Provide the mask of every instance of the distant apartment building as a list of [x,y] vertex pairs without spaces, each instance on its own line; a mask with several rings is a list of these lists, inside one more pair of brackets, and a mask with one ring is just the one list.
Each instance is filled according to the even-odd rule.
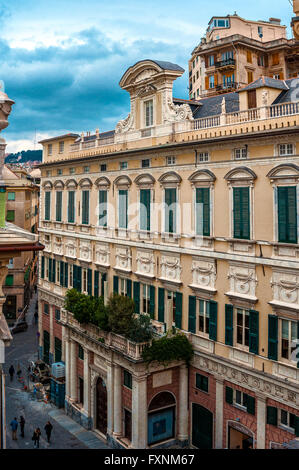
[[281,19],[271,18],[267,21],[252,21],[246,20],[236,14],[223,17],[214,17],[210,20],[206,34],[201,40],[200,44],[193,50],[189,64],[189,99],[199,99],[203,97],[215,95],[237,89],[251,83],[261,76],[265,76],[282,80],[297,77],[299,69],[299,44],[293,39],[287,39],[286,32],[286,26],[281,25]]
[[[27,173],[24,169],[5,166],[3,170],[3,176],[7,189],[6,212],[6,221],[14,224],[23,229],[37,235],[38,225],[39,201],[39,186],[34,182],[34,178]],[[10,260],[8,267],[8,273],[4,285],[4,292],[6,297],[6,301],[3,308],[4,313],[9,324],[13,324],[16,320],[22,316],[28,305],[37,281],[37,267],[38,257],[36,252],[27,252],[21,252],[20,256]]]

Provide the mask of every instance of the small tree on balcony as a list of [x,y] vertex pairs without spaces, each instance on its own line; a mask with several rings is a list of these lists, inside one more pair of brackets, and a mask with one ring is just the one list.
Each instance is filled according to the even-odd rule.
[[128,338],[132,341],[137,343],[146,342],[153,338],[153,328],[151,324],[151,320],[149,316],[140,314],[138,317],[133,318],[128,333]]
[[134,303],[132,299],[128,297],[119,295],[115,293],[109,298],[107,307],[108,317],[108,325],[112,332],[116,333],[121,335],[128,336],[134,317]]

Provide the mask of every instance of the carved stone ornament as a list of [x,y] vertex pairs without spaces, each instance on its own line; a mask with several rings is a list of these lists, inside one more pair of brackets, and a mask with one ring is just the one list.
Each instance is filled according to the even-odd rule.
[[165,95],[164,100],[164,112],[163,114],[164,122],[172,122],[190,120],[194,120],[191,108],[188,104],[176,105],[173,102],[171,97],[170,96],[166,97]]
[[257,282],[256,272],[254,267],[250,267],[241,265],[231,265],[229,269],[228,278],[230,281],[230,293],[237,295],[240,294],[243,296],[247,296],[252,298],[255,297],[255,294]]
[[68,256],[72,258],[76,258],[77,255],[76,251],[76,244],[71,240],[66,242],[66,256]]
[[96,262],[98,264],[105,266],[109,266],[110,264],[110,254],[109,247],[107,244],[97,243],[95,248]]
[[272,280],[271,284],[273,293],[273,297],[274,301],[291,304],[295,304],[293,306],[299,308],[299,273],[293,271],[292,273],[288,272],[278,271],[277,272],[273,271]]
[[131,249],[126,247],[119,247],[117,248],[116,249],[116,264],[115,268],[118,269],[126,271],[131,271],[131,259],[132,261]]
[[88,262],[91,261],[92,254],[91,245],[89,241],[80,241],[80,252],[79,257],[81,260],[88,261]]
[[166,254],[161,256],[161,277],[166,280],[178,282],[182,281],[181,280],[181,273],[182,269],[180,260],[180,256],[170,255],[166,255]]
[[137,267],[137,274],[149,276],[154,276],[155,264],[155,260],[153,252],[144,251],[138,250],[137,253],[136,257]]
[[191,267],[193,278],[193,286],[196,287],[215,289],[216,275],[216,269],[215,262],[208,261],[200,259],[193,259],[192,264],[192,269]]
[[120,120],[116,126],[115,133],[118,134],[124,133],[129,131],[129,130],[133,129],[134,125],[134,118],[135,110],[135,106],[133,101],[131,101],[131,111],[128,116],[124,120]]
[[157,90],[157,88],[153,85],[150,84],[143,87],[138,91],[137,96],[141,98],[154,94]]

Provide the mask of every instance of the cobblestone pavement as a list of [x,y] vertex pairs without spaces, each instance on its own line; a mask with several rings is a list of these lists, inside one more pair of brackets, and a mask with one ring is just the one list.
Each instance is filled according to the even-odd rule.
[[[54,405],[33,399],[33,395],[23,390],[23,386],[18,381],[16,377],[11,381],[7,371],[12,363],[15,369],[20,365],[26,385],[30,384],[27,373],[28,361],[38,359],[38,348],[37,327],[34,323],[34,312],[36,297],[34,295],[27,316],[27,321],[29,325],[27,332],[18,333],[14,337],[11,346],[6,349],[6,363],[5,367],[6,375],[6,414],[7,436],[7,449],[33,449],[32,435],[35,427],[40,427],[42,433],[40,443],[40,449],[84,449],[88,448],[91,441],[90,435],[95,436],[94,433],[89,432],[80,427],[80,441],[72,432],[68,431],[64,420],[60,419],[61,424],[56,419],[57,409]],[[14,417],[20,418],[22,414],[26,421],[24,438],[20,437],[19,428],[17,441],[13,441],[11,435],[11,430],[9,424]],[[52,436],[50,445],[46,441],[46,437],[44,427],[49,419],[53,426]],[[108,448],[99,440],[99,444],[98,448]],[[96,447],[94,441],[92,447]],[[78,428],[76,432],[78,435]]]

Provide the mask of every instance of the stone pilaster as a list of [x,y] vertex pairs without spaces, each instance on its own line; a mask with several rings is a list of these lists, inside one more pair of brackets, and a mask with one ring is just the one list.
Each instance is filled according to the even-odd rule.
[[215,448],[218,449],[222,449],[223,447],[223,411],[224,389],[224,381],[221,377],[216,377],[216,405],[215,428]]
[[259,449],[265,449],[266,443],[266,397],[263,396],[259,394],[256,395],[257,401],[257,437],[256,448]]
[[183,442],[188,441],[188,369],[185,364],[180,366],[180,377],[179,400],[179,420],[178,439]]
[[115,364],[114,367],[114,437],[120,437],[122,434],[122,379],[121,381],[122,375],[122,371],[119,365]]
[[84,402],[83,407],[86,415],[89,416],[90,414],[90,394],[89,392],[90,388],[90,374],[89,363],[90,353],[88,349],[84,348]]
[[70,398],[71,392],[70,379],[71,381],[70,370],[70,344],[69,340],[67,336],[66,335],[64,340],[65,360],[65,385],[65,389],[66,399]]
[[114,366],[111,361],[107,361],[107,434],[111,436],[112,436],[114,428],[114,373]]
[[71,340],[70,343],[70,397],[73,401],[77,401],[77,373],[76,369],[77,363],[77,350],[75,341]]
[[52,362],[55,362],[55,356],[54,351],[55,353],[54,340],[54,321],[55,309],[53,305],[49,306],[50,333],[50,357],[52,360]]
[[132,399],[132,447],[136,449],[145,449],[147,446],[147,376],[143,376],[139,377],[133,376]]

